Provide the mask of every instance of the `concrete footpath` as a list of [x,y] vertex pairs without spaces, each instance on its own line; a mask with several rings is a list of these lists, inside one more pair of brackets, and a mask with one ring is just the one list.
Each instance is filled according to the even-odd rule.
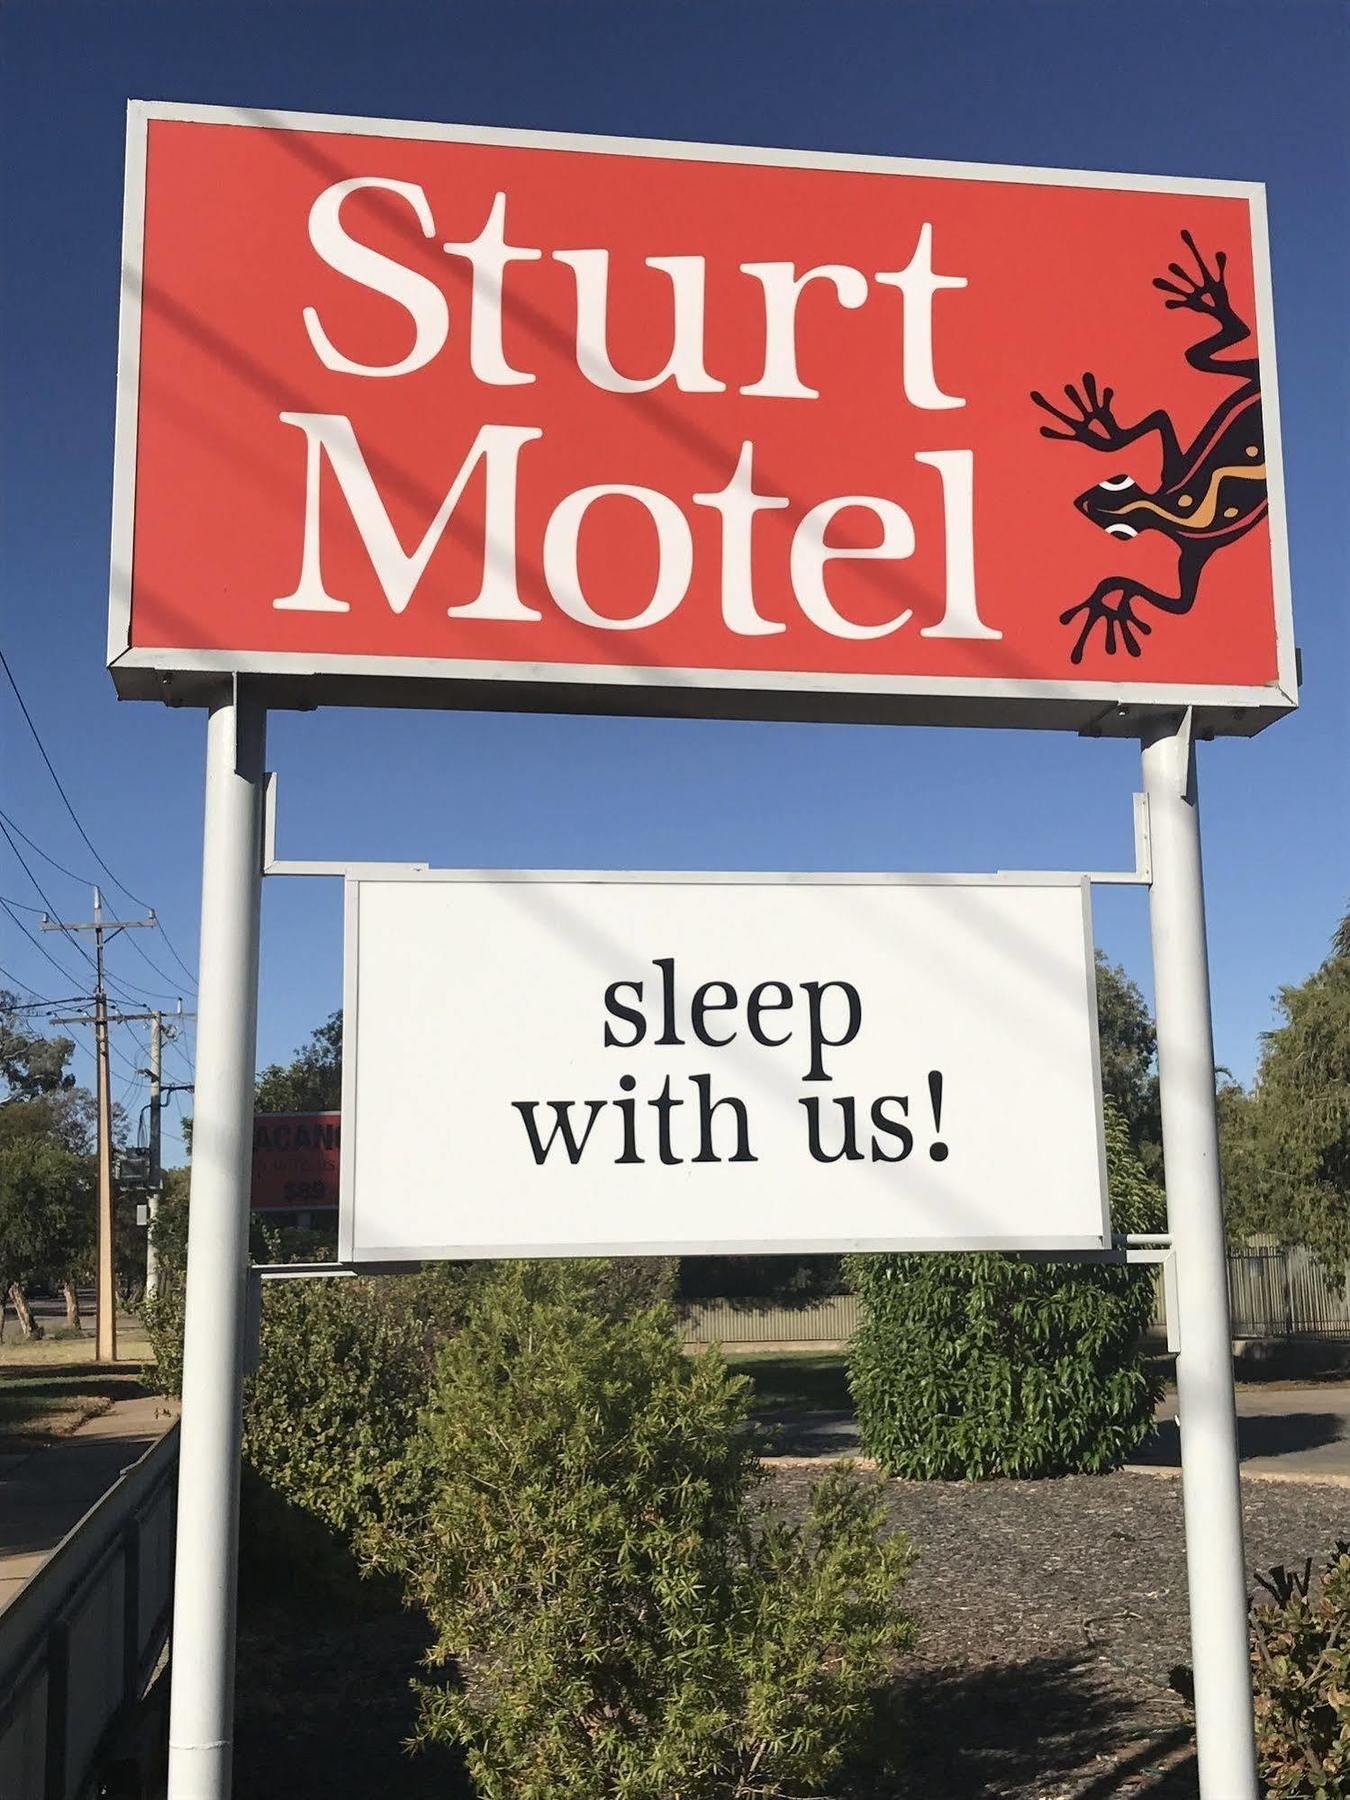
[[[1244,1476],[1309,1482],[1320,1481],[1350,1487],[1350,1381],[1328,1384],[1265,1384],[1241,1388],[1237,1395],[1240,1460]],[[800,1412],[765,1419],[777,1430],[775,1453],[786,1457],[827,1459],[860,1454],[860,1439],[855,1419],[847,1412]],[[1158,1431],[1151,1443],[1129,1461],[1129,1468],[1165,1473],[1180,1470],[1175,1390],[1168,1390],[1158,1408]]]
[[33,1450],[14,1456],[0,1455],[0,1611],[5,1608],[66,1535],[113,1484],[124,1469],[137,1460],[172,1424],[177,1410],[161,1396],[149,1395],[115,1401],[107,1412],[87,1420],[72,1433]]

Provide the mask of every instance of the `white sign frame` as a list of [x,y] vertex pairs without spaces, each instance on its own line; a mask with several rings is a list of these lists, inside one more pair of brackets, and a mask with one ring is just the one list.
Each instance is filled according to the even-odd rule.
[[[339,1188],[339,1262],[358,1269],[392,1268],[422,1261],[473,1260],[597,1256],[728,1255],[793,1255],[842,1252],[1020,1252],[1099,1253],[1112,1247],[1095,980],[1095,949],[1091,913],[1091,877],[1080,873],[951,874],[647,871],[441,870],[412,867],[365,869],[353,864],[344,880],[344,1016],[347,1021],[341,1104],[343,1120]],[[1089,1029],[1101,1224],[1099,1234],[932,1238],[845,1238],[836,1233],[809,1237],[581,1243],[400,1247],[385,1254],[359,1255],[355,1212],[358,1123],[360,889],[364,886],[394,883],[599,884],[710,886],[921,887],[1073,888],[1080,890],[1086,969],[1085,1003]]]

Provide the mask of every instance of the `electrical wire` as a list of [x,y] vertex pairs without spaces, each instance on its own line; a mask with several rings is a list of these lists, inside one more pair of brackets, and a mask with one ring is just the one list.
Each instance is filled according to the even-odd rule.
[[[47,917],[55,919],[58,915],[59,911],[44,890],[16,845],[8,828],[4,823],[0,821],[0,832],[5,838],[20,865],[47,908]],[[73,941],[73,946],[97,972],[97,965],[95,957],[89,953],[77,937]]]
[[13,818],[0,810],[0,818],[40,857],[60,872],[83,886],[90,887],[97,885],[93,879],[72,871],[52,857],[38,844],[24,833]]
[[[145,907],[147,911],[154,911],[152,905],[121,883],[97,850],[80,820],[52,763],[6,658],[0,648],[0,662],[44,763],[80,837],[112,885],[134,904]],[[196,977],[179,953],[161,924],[160,929],[166,946],[195,988]],[[169,979],[160,972],[162,979]]]
[[0,649],[0,662],[45,765],[81,838],[111,883],[135,904],[150,908],[150,903],[139,897],[118,880],[97,850],[80,821],[48,754],[3,651]]
[[11,897],[5,896],[0,896],[0,900],[4,900],[6,904],[21,911],[33,913],[36,917],[41,915],[42,909],[19,902]]
[[[167,994],[162,990],[151,990],[129,981],[125,976],[115,976],[108,970],[105,958],[104,983],[125,1002],[135,1004],[139,996],[151,998],[182,998],[176,994]],[[4,818],[0,818],[0,831],[37,893],[45,903],[48,917],[53,917],[59,910],[39,882],[15,843],[8,824]],[[97,973],[97,960],[72,932],[73,946]],[[109,942],[119,935],[115,932],[110,935]],[[156,971],[167,980],[162,971]],[[39,909],[24,908],[33,912]],[[25,837],[24,842],[32,842]]]
[[9,915],[12,921],[38,952],[55,968],[61,973],[67,982],[80,979],[58,961],[28,929],[10,908],[7,902],[0,900],[0,905]]
[[[36,990],[23,981],[2,965],[0,965],[0,975],[14,983],[19,989],[33,997],[31,1004],[39,1005],[58,1004],[58,1002],[48,1001],[38,994]],[[26,1006],[30,1003],[20,1003]]]
[[[48,854],[21,830],[7,814],[0,812],[0,830],[38,893],[46,900],[49,915],[58,911],[38,882],[13,840],[11,833],[17,836],[45,861],[71,879],[78,881],[83,879],[67,869]],[[139,994],[152,998],[181,998],[177,988],[153,990],[131,982],[129,978],[108,976],[108,981],[125,989],[133,989]],[[141,947],[138,938],[128,937],[130,945],[162,980],[173,983],[174,978],[161,968]],[[40,913],[41,909],[10,902],[26,911]],[[163,928],[156,917],[156,926],[162,933]]]

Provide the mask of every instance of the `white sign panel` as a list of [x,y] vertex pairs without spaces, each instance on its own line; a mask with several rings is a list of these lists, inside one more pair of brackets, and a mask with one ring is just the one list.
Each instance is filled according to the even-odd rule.
[[1088,884],[964,877],[410,874],[348,881],[341,1252],[354,1262],[494,1256],[972,1248],[1094,1248],[1109,1243]]

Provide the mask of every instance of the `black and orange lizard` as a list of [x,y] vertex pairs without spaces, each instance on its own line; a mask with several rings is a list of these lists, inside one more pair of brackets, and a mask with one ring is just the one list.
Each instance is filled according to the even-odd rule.
[[1201,574],[1211,555],[1251,530],[1268,509],[1258,357],[1220,362],[1218,354],[1249,338],[1250,328],[1233,310],[1224,279],[1226,255],[1220,250],[1210,271],[1189,232],[1181,233],[1199,274],[1170,263],[1171,280],[1156,277],[1153,285],[1168,294],[1167,309],[1185,309],[1214,321],[1215,331],[1186,352],[1186,361],[1196,370],[1237,380],[1240,385],[1219,405],[1191,445],[1183,451],[1167,413],[1155,410],[1133,426],[1121,426],[1112,413],[1113,389],[1100,389],[1091,373],[1064,389],[1072,412],[1064,411],[1034,391],[1031,400],[1066,428],[1040,427],[1044,437],[1076,442],[1099,451],[1116,451],[1155,431],[1162,448],[1161,484],[1155,492],[1144,490],[1127,473],[1109,477],[1079,496],[1074,503],[1087,519],[1114,537],[1130,540],[1146,529],[1163,532],[1179,549],[1177,594],[1165,595],[1132,578],[1114,576],[1102,581],[1088,598],[1060,614],[1063,625],[1084,617],[1070,660],[1079,665],[1094,627],[1104,622],[1106,651],[1115,654],[1118,640],[1132,657],[1142,654],[1138,638],[1153,629],[1134,609],[1141,600],[1171,615],[1188,613],[1196,598]]

